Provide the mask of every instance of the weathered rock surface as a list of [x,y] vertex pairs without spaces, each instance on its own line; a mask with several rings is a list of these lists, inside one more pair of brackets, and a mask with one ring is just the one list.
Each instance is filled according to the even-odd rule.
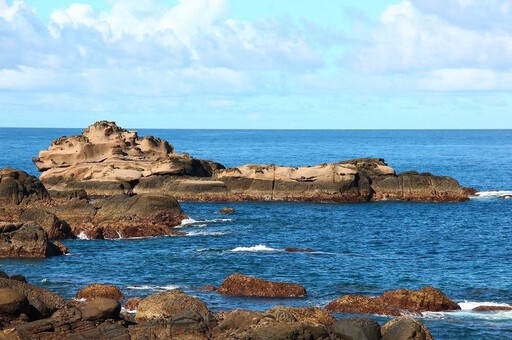
[[106,284],[95,283],[86,286],[76,293],[76,299],[82,299],[91,300],[97,298],[105,298],[117,300],[124,300],[124,297],[119,288],[114,285]]
[[344,339],[371,340],[381,340],[381,329],[379,324],[374,320],[367,318],[359,317],[357,318],[349,318],[338,320],[331,328],[332,333],[338,338]]
[[405,317],[399,317],[388,322],[381,328],[382,340],[433,340],[432,336],[426,327],[422,323],[417,320],[411,318]]
[[45,230],[48,235],[48,238],[56,240],[59,239],[65,239],[74,238],[71,228],[67,222],[60,219],[54,214],[42,208],[30,208],[23,211],[20,216],[20,222],[34,222],[40,226]]
[[330,326],[334,324],[336,320],[330,313],[323,309],[316,307],[297,307],[277,306],[267,311],[268,314],[275,316],[276,320],[280,321],[303,322],[311,322],[321,324],[325,326]]
[[483,305],[485,306],[478,306],[472,309],[473,311],[482,312],[491,312],[508,311],[512,311],[512,307],[506,306],[487,306]]
[[395,291],[387,291],[378,297],[372,297],[357,295],[346,295],[331,302],[325,307],[327,311],[342,313],[365,314],[390,315],[395,316],[416,314],[421,316],[421,312],[430,311],[442,311],[457,310],[461,307],[446,296],[444,293],[437,289],[429,286],[426,286],[421,289],[417,290],[400,289]]
[[294,283],[274,282],[261,279],[240,274],[232,274],[219,286],[218,291],[220,294],[227,295],[243,296],[266,297],[302,297],[306,295],[306,291],[304,287],[299,284]]
[[123,307],[127,310],[131,311],[135,311],[138,310],[138,307],[140,303],[143,299],[139,297],[135,297],[137,298],[131,298],[126,301]]
[[32,222],[22,224],[0,223],[0,258],[43,258],[52,256],[63,255],[63,249],[49,241],[46,233],[44,229]]
[[179,290],[172,290],[172,291],[156,293],[148,296],[141,301],[138,306],[136,318],[137,322],[161,318],[171,318],[175,316],[180,312],[187,310],[194,311],[200,313],[210,313],[210,312],[206,305],[198,299],[188,295]]
[[113,122],[102,121],[91,125],[79,136],[63,137],[54,141],[48,150],[41,151],[34,162],[42,173],[40,180],[51,190],[66,191],[84,188],[89,195],[108,196],[121,193],[159,193],[171,195],[181,200],[206,201],[283,200],[346,202],[363,202],[375,200],[450,201],[467,201],[474,190],[463,187],[453,178],[412,171],[398,174],[380,158],[364,158],[305,167],[289,167],[270,165],[249,164],[227,169],[218,163],[195,159],[186,154],[180,155],[174,152],[173,147],[165,141],[153,137],[139,138],[136,132],[122,129]]
[[49,199],[50,195],[46,189],[36,177],[29,175],[23,171],[15,170],[11,168],[0,169],[0,203],[7,203],[17,205],[24,205],[34,201]]
[[219,213],[224,214],[234,214],[235,212],[234,208],[226,207],[224,207],[219,210]]
[[45,289],[38,287],[16,280],[0,278],[0,288],[9,288],[28,298],[29,308],[28,313],[31,318],[35,319],[45,317],[49,317],[57,310],[66,306],[66,302],[55,294]]

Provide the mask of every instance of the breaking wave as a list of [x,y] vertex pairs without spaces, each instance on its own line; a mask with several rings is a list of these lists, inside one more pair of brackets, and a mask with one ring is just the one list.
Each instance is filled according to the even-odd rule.
[[256,245],[249,247],[237,247],[233,249],[232,249],[228,251],[235,252],[276,252],[285,251],[282,249],[277,249],[269,247],[265,245],[259,244],[261,245]]
[[199,231],[197,232],[187,232],[187,235],[185,236],[219,236],[224,235],[231,234],[231,232],[219,232],[221,231],[213,232]]
[[471,199],[493,199],[502,198],[506,199],[508,198],[512,198],[512,191],[506,190],[508,191],[489,190],[491,191],[484,191],[475,193],[473,196],[470,196]]

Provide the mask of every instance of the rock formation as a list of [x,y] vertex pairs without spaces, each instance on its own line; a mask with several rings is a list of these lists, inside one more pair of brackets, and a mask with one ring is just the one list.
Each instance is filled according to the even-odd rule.
[[387,291],[378,297],[372,297],[356,295],[346,295],[332,301],[325,307],[327,311],[342,313],[365,314],[371,314],[397,316],[405,314],[410,315],[414,314],[421,315],[421,312],[432,311],[442,311],[461,310],[460,306],[450,299],[442,292],[438,289],[428,286],[418,290],[401,289],[393,291]]
[[101,284],[95,283],[86,286],[76,293],[76,299],[82,299],[91,300],[95,298],[107,298],[117,300],[124,300],[124,297],[119,288],[113,285],[107,284]]
[[63,255],[65,252],[65,245],[63,249],[59,246],[49,241],[46,232],[39,226],[32,222],[22,224],[0,223],[0,258],[44,258],[52,256]]
[[362,202],[378,200],[446,201],[466,201],[475,190],[463,187],[453,178],[412,171],[398,174],[380,158],[364,158],[305,167],[291,167],[249,164],[227,169],[219,163],[192,158],[187,154],[178,155],[166,141],[152,137],[139,138],[136,132],[120,128],[113,122],[100,121],[90,126],[79,136],[63,137],[54,141],[48,150],[42,151],[34,161],[41,173],[40,180],[51,190],[66,191],[84,188],[90,196],[108,196],[121,193],[160,193],[175,196],[178,200],[201,201],[287,200],[343,202]]
[[306,295],[306,291],[304,287],[299,284],[294,283],[276,282],[268,281],[253,277],[247,276],[240,274],[232,274],[219,286],[218,291],[220,294],[227,295],[243,296],[266,297],[302,297]]

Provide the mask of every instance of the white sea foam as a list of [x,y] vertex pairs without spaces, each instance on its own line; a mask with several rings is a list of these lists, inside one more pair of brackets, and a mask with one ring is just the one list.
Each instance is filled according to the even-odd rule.
[[116,231],[117,234],[119,239],[123,239],[123,238],[119,231]]
[[173,290],[179,288],[179,286],[177,285],[156,286],[145,285],[136,285],[132,286],[127,286],[126,289],[139,290],[155,290],[160,291]]
[[40,281],[43,283],[47,282],[48,281],[47,278],[44,278]]
[[77,235],[77,239],[78,238],[82,240],[89,240],[89,239],[85,233],[86,232],[82,231]]
[[190,218],[182,220],[181,224],[173,228],[200,228],[208,226],[208,223],[213,223],[228,222],[234,220],[230,218],[206,219],[204,220],[196,220],[192,218]]
[[191,224],[197,223],[198,221],[192,218],[186,218],[188,219],[183,219],[181,222],[180,226],[183,226]]
[[229,251],[236,252],[271,252],[284,251],[280,249],[275,249],[267,246],[265,245],[259,244],[261,245],[256,245],[249,247],[237,247],[233,249],[232,249]]
[[481,306],[486,306],[505,307],[512,307],[511,305],[505,303],[487,302],[486,302],[463,301],[458,303],[461,308],[461,310],[471,310],[476,307]]
[[512,307],[511,305],[505,303],[487,302],[464,301],[458,303],[462,310],[455,311],[437,312],[423,312],[423,318],[430,319],[458,319],[462,318],[466,319],[487,320],[512,320],[512,311],[501,311],[483,312],[473,311],[472,309],[479,306],[495,306]]
[[473,196],[470,196],[471,199],[495,199],[504,196],[512,195],[512,191],[503,191],[491,190],[489,191],[484,191],[475,193]]
[[199,231],[197,232],[187,232],[187,235],[185,236],[217,236],[231,234],[231,232],[222,232],[218,231],[214,232]]

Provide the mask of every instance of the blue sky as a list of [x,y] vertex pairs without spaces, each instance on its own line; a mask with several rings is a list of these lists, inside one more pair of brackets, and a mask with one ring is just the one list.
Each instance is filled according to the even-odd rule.
[[230,0],[107,0],[85,1],[60,0],[46,1],[37,0],[15,1],[0,0],[0,126],[55,127],[84,127],[99,119],[116,120],[120,125],[135,128],[314,128],[359,129],[512,128],[512,2],[498,0],[400,0],[392,1]]

